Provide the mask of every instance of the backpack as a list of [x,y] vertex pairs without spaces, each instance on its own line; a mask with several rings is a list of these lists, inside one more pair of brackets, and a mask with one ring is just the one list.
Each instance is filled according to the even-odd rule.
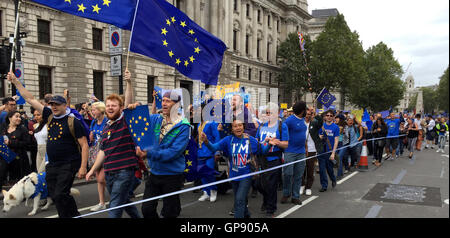
[[[78,139],[76,138],[75,133],[74,122],[75,118],[79,120],[81,122],[83,129],[84,135],[87,139],[88,145],[89,143],[89,127],[87,127],[87,125],[84,121],[84,120],[77,110],[73,109],[70,109],[72,116],[69,113],[68,118],[68,124],[69,130],[71,134],[75,141],[79,151],[81,154],[81,147],[79,143],[78,144]],[[47,128],[49,128],[49,126],[53,118],[53,114],[52,114],[48,117],[47,124]]]

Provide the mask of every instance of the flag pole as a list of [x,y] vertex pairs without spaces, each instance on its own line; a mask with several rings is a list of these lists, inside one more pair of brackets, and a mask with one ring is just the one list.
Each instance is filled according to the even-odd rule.
[[14,62],[14,57],[16,53],[16,46],[17,48],[16,41],[18,32],[19,22],[20,9],[22,1],[20,0],[18,2],[18,3],[16,19],[15,25],[14,36],[13,44],[11,54],[10,68],[10,72],[12,71]]
[[129,43],[128,51],[127,53],[126,66],[126,70],[128,70],[129,57],[130,53],[131,44],[134,31],[134,27],[136,18],[137,11],[139,6],[140,0],[137,0],[137,2],[134,15],[133,20],[131,32]]

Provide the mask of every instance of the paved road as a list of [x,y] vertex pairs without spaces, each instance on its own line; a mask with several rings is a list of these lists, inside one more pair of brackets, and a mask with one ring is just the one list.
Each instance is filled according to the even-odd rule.
[[[302,195],[303,205],[283,204],[278,203],[278,210],[275,215],[279,218],[449,218],[449,209],[448,205],[449,193],[449,159],[447,146],[445,154],[438,153],[434,150],[424,150],[420,152],[416,152],[415,157],[411,160],[405,155],[394,161],[384,161],[381,167],[377,168],[369,164],[369,172],[351,172],[338,182],[338,186],[323,193],[317,192],[320,188],[318,174],[314,183],[312,196],[306,196]],[[215,203],[196,201],[201,193],[186,192],[181,195],[182,207],[181,218],[231,218],[228,214],[232,207],[233,201],[233,194],[231,190],[225,195],[221,195]],[[98,203],[96,183],[92,183],[76,186],[81,192],[81,196],[75,198],[81,213],[85,214],[89,213],[89,208]],[[253,218],[260,218],[265,216],[259,212],[262,201],[262,197],[259,193],[256,198],[249,198],[249,208]],[[21,205],[7,214],[0,214],[0,218],[27,218],[27,214],[32,208]],[[48,211],[40,211],[32,218],[49,218],[56,217],[56,208],[52,205]],[[142,185],[137,188],[135,201],[141,200],[144,186]],[[106,212],[88,217],[91,218],[107,218]],[[186,184],[185,188],[190,188],[193,184]],[[163,203],[158,206],[159,210]]]

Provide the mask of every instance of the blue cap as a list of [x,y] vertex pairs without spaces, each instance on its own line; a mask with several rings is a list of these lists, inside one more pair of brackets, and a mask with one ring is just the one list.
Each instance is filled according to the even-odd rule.
[[63,104],[67,104],[67,102],[65,98],[61,96],[55,95],[57,96],[53,96],[51,100],[49,101],[49,105],[50,104],[54,103],[59,105]]

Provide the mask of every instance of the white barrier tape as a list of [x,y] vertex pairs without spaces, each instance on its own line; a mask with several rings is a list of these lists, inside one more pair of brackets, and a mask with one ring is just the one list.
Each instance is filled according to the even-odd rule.
[[[289,166],[293,164],[297,163],[323,155],[331,153],[333,151],[329,151],[324,153],[304,158],[303,159],[287,163],[267,169],[258,171],[243,175],[214,182],[208,184],[202,185],[170,193],[157,196],[126,204],[106,209],[99,211],[86,214],[75,217],[73,218],[80,218],[97,214],[113,210],[146,202],[172,196],[191,191],[211,186],[236,180],[249,177],[263,173],[278,169]],[[374,141],[383,139],[387,139],[398,138],[406,136],[405,134],[400,136],[386,137],[381,138],[377,138],[365,140],[366,142],[370,141]],[[353,147],[358,144],[364,142],[362,141],[351,145],[347,145],[337,149],[336,151],[338,151],[348,147]]]

